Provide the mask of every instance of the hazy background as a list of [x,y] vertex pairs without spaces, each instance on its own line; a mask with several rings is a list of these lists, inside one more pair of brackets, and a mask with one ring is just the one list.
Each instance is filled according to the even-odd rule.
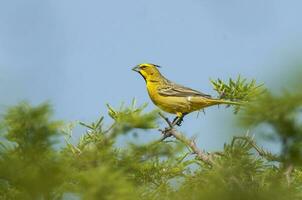
[[[208,78],[234,78],[239,74],[245,77],[253,78],[271,88],[287,84],[286,74],[292,70],[286,67],[298,58],[302,43],[302,1],[260,0],[164,0],[145,1],[141,0],[116,1],[92,0],[88,1],[66,0],[10,0],[0,2],[0,90],[1,94],[0,105],[1,112],[23,99],[35,104],[50,100],[55,110],[55,117],[68,122],[78,120],[89,122],[101,115],[106,115],[106,103],[110,102],[113,106],[117,106],[123,101],[130,104],[132,98],[136,97],[139,103],[150,102],[148,109],[156,108],[150,101],[146,91],[143,79],[129,69],[142,62],[151,62],[162,66],[162,73],[172,80],[210,94],[215,95]],[[226,133],[232,133],[233,120],[232,110],[214,107],[206,110],[206,115],[191,114],[185,121],[181,129],[188,135],[198,134],[199,144],[206,149],[219,149],[229,137]],[[160,136],[156,131],[143,134],[143,138],[151,138]]]

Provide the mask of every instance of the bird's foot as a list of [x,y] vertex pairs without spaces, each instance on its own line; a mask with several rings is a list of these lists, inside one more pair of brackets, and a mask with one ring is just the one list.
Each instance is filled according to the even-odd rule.
[[176,123],[177,126],[181,126],[183,121],[184,121],[183,118],[179,118],[179,119]]
[[183,121],[183,117],[177,117],[179,116],[175,117],[172,123],[174,125],[181,126]]

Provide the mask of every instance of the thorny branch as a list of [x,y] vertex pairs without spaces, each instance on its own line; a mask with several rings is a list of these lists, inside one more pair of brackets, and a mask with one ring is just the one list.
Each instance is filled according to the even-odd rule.
[[[164,119],[168,126],[164,130],[160,129],[159,130],[163,135],[162,139],[159,141],[163,141],[167,138],[172,136],[176,139],[188,146],[193,153],[196,154],[199,159],[205,163],[212,166],[215,162],[213,160],[214,156],[223,156],[223,153],[219,152],[212,153],[206,152],[203,151],[198,148],[194,139],[190,139],[186,138],[183,134],[176,130],[175,127],[179,120],[182,120],[180,119],[179,119],[172,123],[168,118],[163,115],[163,114],[159,113],[160,117]],[[280,157],[269,152],[258,146],[252,138],[247,135],[245,136],[237,136],[233,138],[232,142],[232,146],[234,145],[237,140],[242,140],[246,142],[247,144],[251,145],[252,148],[256,150],[259,155],[269,161],[275,161],[280,162],[281,158]]]
[[173,123],[166,117],[162,114],[160,112],[159,114],[165,121],[168,125],[164,130],[158,130],[163,134],[163,138],[160,140],[162,141],[166,139],[167,138],[172,136],[181,142],[185,144],[191,149],[194,154],[196,154],[199,159],[205,163],[209,165],[213,165],[213,158],[212,160],[213,155],[209,153],[207,153],[199,149],[196,145],[196,144],[195,140],[191,140],[187,138],[182,134],[175,129],[175,125],[177,124],[180,119],[177,120]]
[[237,140],[242,140],[246,142],[254,148],[252,149],[255,149],[259,155],[260,156],[264,158],[269,161],[276,161],[280,162],[281,160],[281,158],[280,157],[269,152],[258,146],[252,138],[247,135],[245,136],[235,136],[232,141],[232,147]]

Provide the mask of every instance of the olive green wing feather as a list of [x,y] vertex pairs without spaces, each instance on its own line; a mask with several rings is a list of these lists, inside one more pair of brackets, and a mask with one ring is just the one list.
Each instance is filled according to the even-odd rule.
[[198,96],[210,98],[211,96],[190,88],[179,85],[170,81],[166,80],[166,84],[165,84],[162,86],[158,87],[158,93],[163,96],[170,96],[181,97]]

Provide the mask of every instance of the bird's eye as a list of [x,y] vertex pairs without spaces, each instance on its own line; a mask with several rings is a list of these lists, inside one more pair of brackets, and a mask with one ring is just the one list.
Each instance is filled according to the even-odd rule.
[[144,65],[139,68],[144,69],[147,67],[147,66]]

